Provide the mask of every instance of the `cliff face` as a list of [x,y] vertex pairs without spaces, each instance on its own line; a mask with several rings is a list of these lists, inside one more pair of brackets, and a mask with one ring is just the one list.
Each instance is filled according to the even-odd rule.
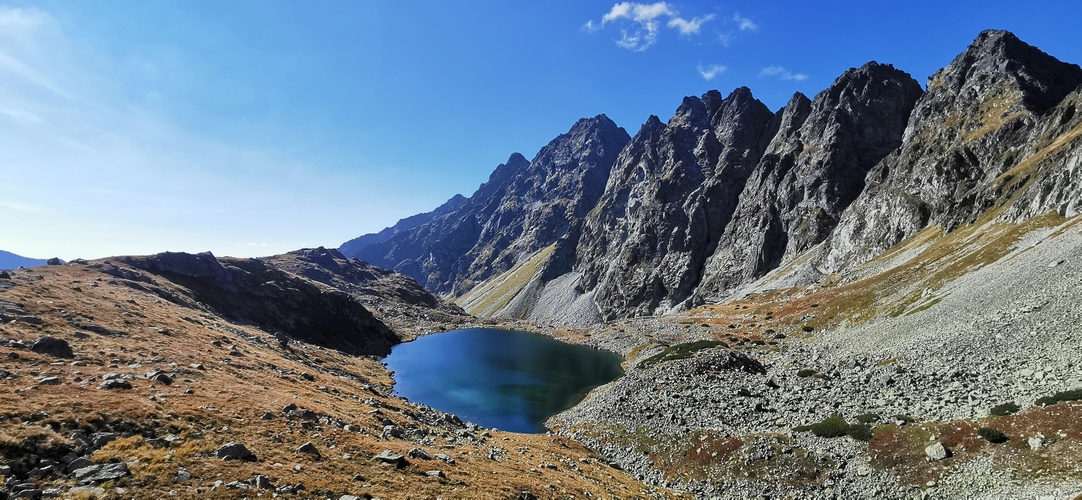
[[[1066,217],[1082,213],[1081,140],[1082,68],[1063,63],[1003,31],[985,31],[949,65],[932,76],[925,92],[909,75],[889,65],[872,62],[847,71],[811,100],[797,93],[784,108],[773,114],[744,87],[725,97],[715,91],[685,99],[667,124],[652,116],[631,140],[604,116],[582,121],[550,144],[528,165],[514,157],[456,211],[363,250],[359,257],[410,274],[431,290],[455,295],[470,313],[580,325],[612,318],[658,314],[723,298],[748,287],[811,284],[831,273],[849,270],[931,225],[950,231],[984,217],[1018,221],[1052,210]],[[759,279],[768,275],[786,277],[767,286]]]
[[[102,272],[127,280],[133,288],[151,291],[172,302],[193,307],[208,307],[224,317],[253,324],[267,331],[306,342],[342,350],[354,354],[386,355],[399,340],[392,331],[361,304],[345,292],[321,286],[312,281],[284,271],[260,259],[218,259],[209,253],[195,254],[167,252],[146,257],[117,257],[114,263],[106,263],[100,267]],[[164,292],[155,279],[165,279],[180,287],[181,294]]]
[[439,293],[462,294],[487,279],[513,267],[521,257],[545,248],[563,238],[575,238],[581,221],[596,204],[603,191],[614,159],[629,139],[627,133],[602,114],[591,119],[581,119],[569,131],[550,142],[529,163],[519,154],[512,155],[508,162],[498,167],[487,182],[456,211],[410,231],[402,233],[383,243],[367,246],[356,256],[380,266],[392,268],[416,279],[429,289]]
[[921,92],[919,85],[908,75],[888,65],[869,63],[860,68],[847,71],[809,104],[803,96],[796,95],[781,113],[785,128],[775,135],[767,151],[744,187],[736,213],[707,265],[706,276],[696,294],[703,300],[708,300],[764,274],[825,240],[837,224],[841,214],[860,193],[869,170],[901,143],[906,121]]
[[[1077,65],[1063,63],[1003,31],[986,31],[964,52],[930,78],[927,93],[919,100],[905,129],[903,144],[868,175],[867,186],[844,216],[830,241],[822,269],[831,273],[867,260],[927,226],[938,225],[949,231],[970,222],[997,205],[1016,205],[1016,192],[1025,188],[1026,208],[1011,208],[1016,217],[1055,209],[1065,215],[1077,215],[1079,194],[1077,131],[1073,103],[1078,98],[1064,99],[1082,83],[1082,70]],[[1060,163],[1047,155],[1056,152],[1074,159]]]
[[606,317],[663,313],[689,296],[703,275],[703,263],[713,251],[736,206],[739,193],[778,125],[772,113],[744,87],[723,99],[715,90],[700,98],[687,97],[666,126],[653,116],[618,157],[604,195],[588,220],[577,253],[583,288],[596,289],[595,300]]

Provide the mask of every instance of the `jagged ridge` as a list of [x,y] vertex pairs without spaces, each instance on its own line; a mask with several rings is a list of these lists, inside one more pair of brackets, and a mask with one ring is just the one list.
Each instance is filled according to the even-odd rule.
[[[510,274],[488,290],[499,290],[506,308],[483,313],[573,324],[601,319],[658,314],[725,297],[784,267],[786,274],[763,286],[811,284],[828,274],[851,269],[927,227],[940,226],[947,232],[987,214],[1016,222],[1053,209],[1064,217],[1079,214],[1081,194],[1078,107],[1082,68],[1063,63],[1003,31],[985,31],[961,55],[931,78],[925,93],[910,76],[891,66],[873,62],[846,72],[811,100],[797,93],[784,108],[773,114],[743,87],[724,98],[716,91],[685,99],[667,124],[652,116],[631,140],[606,142],[607,155],[596,155],[589,171],[553,169],[553,147],[582,129],[584,121],[549,145],[529,164],[518,163],[497,187],[492,180],[444,221],[433,221],[361,251],[360,257],[410,273],[432,290],[458,296],[519,264],[530,262],[535,275]],[[578,172],[568,178],[593,181],[561,184],[551,176]],[[469,303],[492,305],[478,289]],[[582,301],[592,302],[597,312],[585,313]],[[555,225],[545,213],[564,214]],[[581,196],[562,188],[581,188]]]

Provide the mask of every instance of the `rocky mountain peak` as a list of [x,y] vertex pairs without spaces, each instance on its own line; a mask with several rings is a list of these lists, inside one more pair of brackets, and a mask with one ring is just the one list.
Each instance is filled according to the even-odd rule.
[[498,165],[490,175],[488,180],[483,186],[496,183],[497,184],[512,177],[522,169],[528,166],[530,162],[521,154],[516,152],[511,154],[507,161]]
[[1075,64],[1064,63],[1052,56],[1022,41],[1010,32],[999,30],[988,30],[981,33],[973,43],[946,67],[936,72],[929,80],[929,92],[937,91],[972,99],[1005,90],[1016,95],[1003,95],[1002,98],[1016,98],[1031,112],[1042,113],[1059,102],[1082,83],[1082,68]]
[[782,109],[778,113],[775,119],[779,121],[778,130],[774,140],[782,140],[793,135],[804,123],[811,111],[811,105],[812,101],[802,93],[796,92]]

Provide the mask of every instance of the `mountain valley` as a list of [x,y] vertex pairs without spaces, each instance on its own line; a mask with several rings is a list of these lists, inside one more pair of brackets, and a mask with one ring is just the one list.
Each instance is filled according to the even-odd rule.
[[[633,136],[604,115],[581,119],[529,159],[515,152],[472,194],[334,248],[310,248],[253,260],[176,252],[59,263],[0,272],[0,500],[8,498],[482,498],[1082,498],[1082,269],[1082,67],[1060,61],[1004,31],[986,31],[923,86],[899,68],[873,61],[848,70],[813,98],[798,93],[773,112],[745,87],[684,98],[667,123],[652,115]],[[480,326],[526,330],[620,354],[626,375],[590,391],[581,403],[548,419],[546,434],[519,434],[488,429],[393,394],[394,376],[380,361],[395,345],[428,334]]]

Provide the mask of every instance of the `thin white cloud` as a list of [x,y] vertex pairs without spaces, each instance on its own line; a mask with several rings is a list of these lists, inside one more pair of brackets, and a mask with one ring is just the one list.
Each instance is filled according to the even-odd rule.
[[614,5],[610,11],[602,17],[602,25],[619,18],[628,17],[631,9],[631,3],[627,2],[623,2]]
[[632,4],[633,8],[633,16],[634,20],[641,22],[651,21],[663,15],[672,16],[676,14],[665,2],[657,2],[653,4]]
[[759,27],[757,23],[754,22],[750,19],[742,16],[738,13],[735,13],[733,19],[733,21],[737,23],[740,31],[756,31]]
[[716,76],[726,71],[727,67],[722,65],[714,64],[705,67],[701,64],[697,66],[698,73],[706,80],[712,80]]
[[686,20],[679,17],[675,17],[669,20],[668,27],[678,29],[682,35],[689,35],[699,33],[702,24],[711,20],[714,16],[713,14],[702,17],[696,17],[690,20]]
[[656,43],[662,26],[662,20],[668,19],[663,25],[676,30],[682,35],[689,36],[700,32],[703,24],[714,18],[713,14],[689,19],[681,17],[677,11],[667,3],[663,1],[648,4],[633,2],[623,2],[614,4],[610,10],[602,16],[600,23],[589,20],[582,26],[583,30],[591,33],[599,31],[608,24],[623,21],[620,29],[621,37],[615,42],[622,48],[634,51],[644,51]]
[[759,75],[761,77],[776,77],[783,80],[803,81],[809,77],[805,74],[795,73],[781,66],[772,65],[762,69]]
[[0,208],[27,214],[37,214],[46,212],[47,211],[34,205],[15,202],[4,201],[0,201]]

